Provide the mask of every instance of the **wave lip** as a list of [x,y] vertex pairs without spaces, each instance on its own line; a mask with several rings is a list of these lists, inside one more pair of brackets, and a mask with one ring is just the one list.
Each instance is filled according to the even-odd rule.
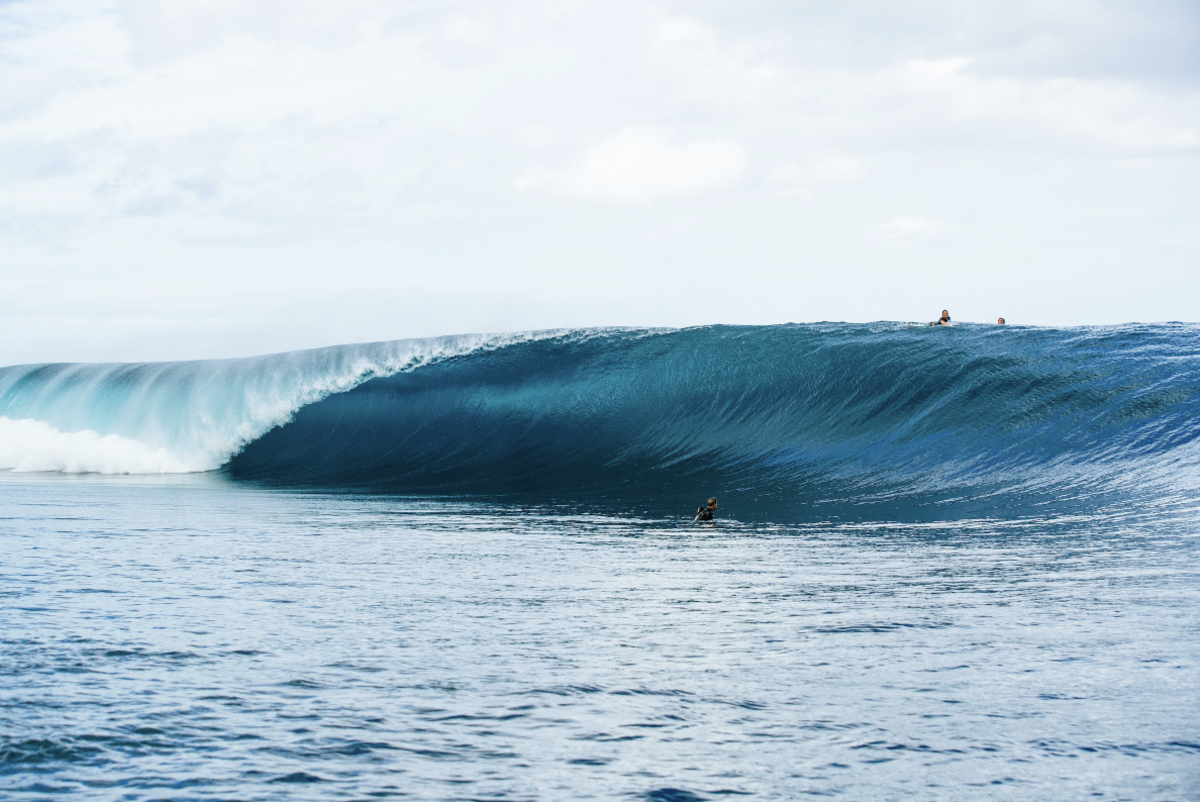
[[589,332],[547,331],[489,335],[464,335],[331,347],[244,359],[132,364],[46,364],[0,367],[0,470],[118,473],[172,473],[213,471],[225,464],[248,443],[290,420],[297,410],[374,378],[385,377],[467,355],[550,337],[587,337]]
[[966,504],[989,510],[1068,500],[1092,508],[1102,495],[1194,501],[1200,484],[1200,327],[1185,324],[1057,329],[965,325],[938,329],[885,323],[706,327],[680,330],[596,329],[450,337],[343,346],[238,360],[122,365],[32,365],[0,369],[0,470],[121,473],[159,473],[222,470],[234,479],[297,487],[337,487],[435,495],[522,496],[533,502],[626,499],[684,508],[712,495],[785,518],[800,507],[847,503],[879,507]]
[[716,326],[635,336],[615,331],[578,341],[548,339],[523,343],[369,381],[298,410],[293,421],[248,444],[225,468],[235,478],[298,486],[339,486],[409,493],[515,495],[537,498],[659,500],[677,508],[714,494],[786,516],[801,506],[849,503],[887,509],[925,504],[973,505],[987,510],[1067,499],[1087,507],[1104,493],[1185,495],[1195,489],[1200,455],[1200,328],[1183,325],[1113,327],[1063,330],[963,325],[943,330],[894,324],[815,324],[774,326]]

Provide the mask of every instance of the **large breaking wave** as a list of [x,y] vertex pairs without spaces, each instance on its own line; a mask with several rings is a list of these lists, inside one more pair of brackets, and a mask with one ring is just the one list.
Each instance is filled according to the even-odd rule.
[[535,501],[594,501],[673,510],[713,493],[765,517],[794,516],[832,502],[882,514],[915,506],[1004,511],[1033,504],[1071,505],[1195,499],[1200,454],[1200,327],[1181,324],[1063,329],[969,326],[933,330],[897,324],[821,324],[676,330],[592,330],[414,340],[329,348],[252,359],[133,365],[47,365],[0,368],[0,469],[117,472],[223,471],[235,479],[288,487],[335,487],[407,493],[518,497]]
[[0,368],[0,470],[117,473],[173,473],[213,471],[223,466],[248,443],[287,421],[301,408],[376,377],[388,376],[467,354],[478,354],[539,338],[587,336],[585,332],[542,332],[504,335],[470,335],[332,347],[243,359],[135,364],[45,364]]

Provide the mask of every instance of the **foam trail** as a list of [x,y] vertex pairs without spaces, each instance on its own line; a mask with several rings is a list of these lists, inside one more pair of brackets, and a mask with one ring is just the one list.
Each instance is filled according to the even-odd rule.
[[62,432],[46,423],[30,419],[14,420],[0,416],[0,470],[11,470],[15,472],[41,472],[127,474],[186,473],[203,469],[197,465],[189,465],[163,448],[152,449],[134,440],[117,435],[101,435],[94,431]]

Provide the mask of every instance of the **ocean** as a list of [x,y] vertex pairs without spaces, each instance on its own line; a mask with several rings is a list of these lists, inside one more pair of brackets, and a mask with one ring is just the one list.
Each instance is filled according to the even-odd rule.
[[[64,364],[0,367],[0,796],[6,799],[187,800],[696,800],[830,797],[851,800],[1190,800],[1200,796],[1200,326],[1167,324],[1061,329],[962,325],[946,329],[882,323],[556,331],[351,345],[245,359],[149,364]],[[691,521],[709,495],[720,499],[712,524]]]

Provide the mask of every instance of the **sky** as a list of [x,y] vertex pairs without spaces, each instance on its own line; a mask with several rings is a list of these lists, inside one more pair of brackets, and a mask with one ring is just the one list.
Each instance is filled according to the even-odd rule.
[[124,361],[230,357],[336,344],[460,333],[593,326],[675,326],[826,321],[930,321],[947,307],[955,320],[1054,326],[1200,319],[1200,4],[1194,0],[870,1],[739,0],[735,2],[294,0],[0,0],[0,364],[51,361]]

